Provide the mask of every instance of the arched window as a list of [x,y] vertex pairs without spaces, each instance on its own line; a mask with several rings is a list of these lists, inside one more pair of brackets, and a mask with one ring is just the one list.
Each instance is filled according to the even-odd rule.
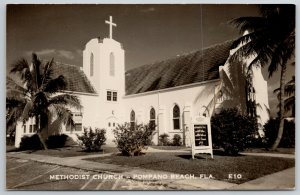
[[113,52],[111,52],[110,55],[110,76],[114,76],[115,74],[115,60]]
[[134,129],[135,125],[135,113],[133,109],[130,114],[130,125],[131,129]]
[[178,105],[175,105],[173,108],[173,129],[177,130],[180,129],[180,107],[179,109]]
[[156,122],[155,118],[156,119],[155,109],[153,108],[151,108],[150,111],[150,119],[149,124],[151,129],[155,129]]
[[94,68],[94,57],[93,53],[91,53],[90,58],[90,76],[93,76]]

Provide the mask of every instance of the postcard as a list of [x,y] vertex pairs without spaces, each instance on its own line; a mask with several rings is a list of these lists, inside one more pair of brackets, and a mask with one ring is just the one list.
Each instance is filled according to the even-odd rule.
[[295,18],[296,6],[290,4],[108,4],[7,4],[6,36],[7,44],[6,55],[6,190],[45,190],[49,191],[64,190],[212,190],[295,190]]

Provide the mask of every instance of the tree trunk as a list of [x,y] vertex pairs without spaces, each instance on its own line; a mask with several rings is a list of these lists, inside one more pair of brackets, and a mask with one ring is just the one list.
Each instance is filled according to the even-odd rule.
[[41,134],[41,127],[40,123],[39,116],[37,116],[35,117],[36,121],[35,120],[37,127],[37,134],[39,138],[39,139],[42,144],[44,148],[44,150],[48,150],[47,146]]
[[37,134],[44,148],[44,150],[48,150],[47,146],[42,136],[40,131],[38,131]]
[[285,84],[286,68],[286,64],[282,64],[281,72],[280,85],[280,90],[279,107],[279,117],[280,121],[279,128],[278,132],[277,137],[272,147],[272,150],[276,150],[279,145],[283,134],[284,128],[284,94]]

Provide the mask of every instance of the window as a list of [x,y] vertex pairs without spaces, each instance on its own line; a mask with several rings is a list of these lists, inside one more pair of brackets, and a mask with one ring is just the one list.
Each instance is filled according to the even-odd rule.
[[115,60],[114,55],[111,51],[110,56],[110,76],[114,76],[115,74]]
[[175,105],[173,108],[173,128],[176,130],[180,129],[180,110],[178,106],[179,105]]
[[81,131],[82,129],[82,124],[81,123],[77,123],[76,125],[75,123],[75,131]]
[[29,128],[29,133],[32,133],[33,131],[33,125],[30,125]]
[[[74,129],[76,131],[82,131],[82,120],[83,114],[80,112],[74,112],[73,114],[72,112],[72,117],[75,124]],[[66,131],[70,131],[72,130],[72,126],[71,125],[67,125],[66,127]]]
[[115,127],[115,123],[113,123],[113,127]]
[[150,119],[149,124],[151,129],[155,129],[155,123],[156,125],[155,121],[155,117],[156,119],[155,114],[155,109],[153,108],[151,108],[150,113]]
[[107,91],[107,101],[111,101],[111,95],[112,97],[111,91]]
[[26,125],[23,125],[23,128],[25,134],[26,132]]
[[117,101],[117,92],[115,91],[107,91],[107,101]]
[[90,58],[90,76],[93,76],[94,68],[94,57],[93,53],[91,53]]
[[108,124],[108,127],[112,126],[111,125],[110,121]]
[[117,101],[117,92],[113,92],[113,101]]
[[131,129],[134,129],[135,127],[135,112],[132,110],[130,114],[130,125]]

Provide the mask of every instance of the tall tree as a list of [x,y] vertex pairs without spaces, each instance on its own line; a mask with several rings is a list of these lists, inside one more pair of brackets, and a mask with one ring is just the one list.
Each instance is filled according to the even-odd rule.
[[[284,95],[285,95],[284,104],[285,114],[289,112],[290,112],[291,116],[294,117],[295,117],[295,76],[292,76],[292,79],[285,84]],[[279,95],[280,89],[280,88],[278,88],[274,90],[274,93],[277,94],[279,100],[280,97]]]
[[45,64],[33,52],[32,57],[32,62],[30,65],[26,59],[17,60],[16,63],[12,64],[12,68],[10,72],[15,77],[7,77],[7,91],[6,104],[7,118],[6,116],[7,124],[7,128],[15,126],[18,121],[22,121],[24,123],[34,117],[37,128],[36,132],[44,148],[47,149],[45,142],[41,134],[43,130],[47,129],[49,122],[51,122],[54,117],[58,119],[63,123],[73,126],[72,114],[69,108],[73,107],[77,109],[81,108],[80,102],[76,95],[68,94],[64,94],[63,91],[67,85],[63,74],[53,79],[53,59]]
[[284,99],[283,97],[285,86],[287,63],[294,55],[295,45],[295,5],[260,5],[259,8],[261,16],[257,17],[242,17],[232,20],[232,23],[243,33],[248,30],[250,32],[241,37],[233,43],[233,48],[240,46],[238,50],[235,52],[234,56],[238,58],[245,57],[252,57],[254,58],[250,65],[250,67],[259,63],[263,66],[268,65],[269,78],[277,71],[279,66],[281,68],[280,72],[279,113],[280,123],[277,138],[271,149],[276,149],[280,142],[283,133],[284,123]]

